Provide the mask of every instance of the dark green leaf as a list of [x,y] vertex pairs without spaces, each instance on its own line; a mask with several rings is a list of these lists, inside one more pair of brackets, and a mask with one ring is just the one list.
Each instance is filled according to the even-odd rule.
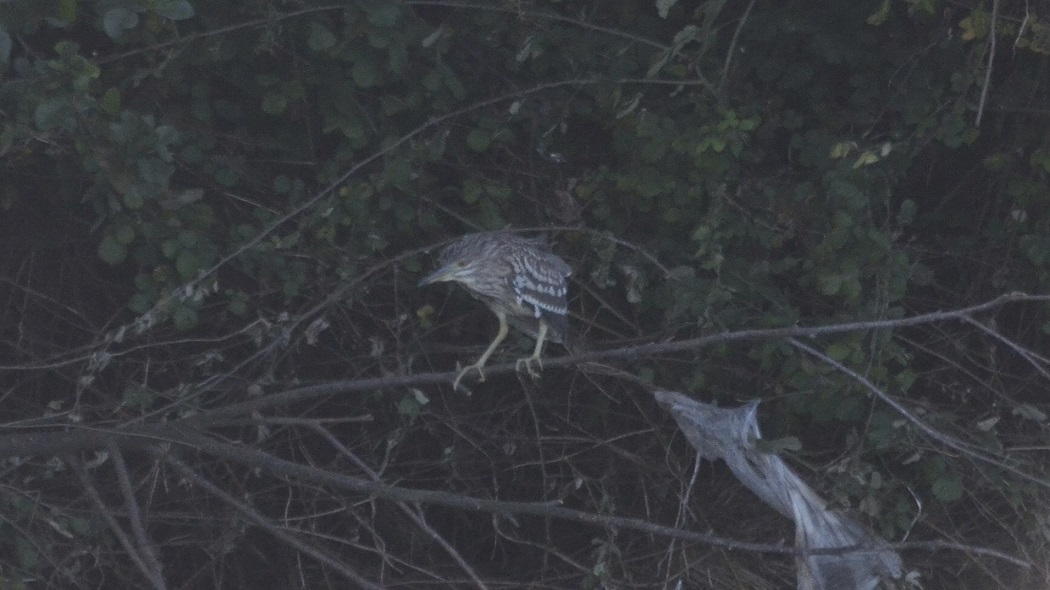
[[161,251],[164,256],[169,259],[173,259],[180,248],[179,242],[174,239],[169,239],[161,242]]
[[118,241],[113,235],[107,234],[102,240],[98,248],[98,252],[101,259],[105,262],[111,265],[117,265],[125,260],[127,253],[125,246]]
[[34,543],[28,537],[21,535],[17,535],[15,543],[18,555],[17,562],[18,566],[24,569],[33,570],[39,567],[42,558]]
[[287,108],[287,100],[284,94],[276,92],[268,92],[263,97],[261,109],[268,114],[275,115],[282,113]]
[[194,16],[194,9],[188,0],[154,0],[153,8],[159,15],[172,20],[184,20]]
[[198,322],[197,311],[186,305],[181,305],[176,307],[172,314],[172,321],[175,327],[180,330],[189,330],[196,326]]
[[274,192],[281,194],[289,192],[291,188],[291,179],[287,176],[283,175],[279,175],[273,179],[273,188]]
[[154,129],[155,145],[158,148],[165,147],[176,142],[179,138],[179,134],[176,128],[170,125],[159,125]]
[[321,52],[330,48],[336,43],[336,36],[320,23],[314,22],[309,23],[308,45],[312,50]]
[[141,209],[145,201],[141,188],[137,185],[133,185],[127,189],[121,197],[121,200],[124,204],[124,206],[133,211],[136,209]]
[[954,502],[958,500],[962,497],[964,490],[961,482],[958,477],[952,474],[945,473],[932,484],[932,491],[935,497],[940,501],[946,503]]
[[898,220],[901,225],[909,225],[914,221],[917,211],[917,204],[912,199],[905,199],[901,204],[898,216]]
[[45,131],[63,125],[70,119],[71,113],[71,106],[66,98],[62,97],[56,97],[40,103],[37,107],[34,113],[34,122],[38,130]]
[[464,183],[463,192],[463,200],[469,204],[476,204],[480,199],[484,192],[482,187],[475,182],[470,180],[469,180]]
[[830,296],[838,294],[842,288],[844,277],[838,274],[827,274],[829,275],[824,275],[819,278],[819,287],[822,294]]
[[125,31],[133,28],[138,24],[139,18],[136,13],[126,8],[120,7],[109,9],[102,17],[103,29],[108,36],[113,39],[118,39]]
[[59,0],[58,5],[58,10],[56,16],[57,19],[66,25],[71,25],[75,23],[77,12],[77,0]]
[[354,64],[351,72],[351,76],[355,84],[361,88],[369,88],[377,84],[378,76],[378,70],[376,64],[371,61],[362,60]]
[[115,228],[114,235],[115,239],[122,244],[127,245],[133,241],[135,237],[135,233],[134,228],[130,225],[122,225]]
[[243,317],[247,314],[248,308],[247,306],[248,302],[248,298],[243,294],[235,293],[231,295],[227,308],[231,313],[239,317]]
[[388,160],[384,168],[385,174],[388,182],[395,186],[406,186],[411,180],[413,173],[412,165],[408,158],[400,157],[393,157]]
[[878,10],[867,18],[867,23],[871,25],[878,26],[884,24],[890,12],[890,0],[883,0],[883,1]]
[[237,183],[239,177],[236,171],[231,168],[220,168],[214,172],[213,176],[216,181],[223,186],[230,187]]
[[100,105],[103,111],[111,116],[119,113],[121,103],[119,91],[115,88],[110,87],[103,95],[100,101]]
[[154,185],[163,186],[167,185],[170,176],[174,171],[174,166],[158,158],[146,157],[137,159],[136,164],[141,178],[145,181]]
[[372,2],[368,10],[368,19],[371,24],[381,27],[390,27],[396,24],[401,14],[401,8],[396,2],[381,1],[379,2]]
[[834,342],[826,348],[826,353],[832,358],[839,361],[846,360],[855,349],[853,345],[847,342]]
[[176,269],[180,276],[184,280],[191,280],[197,278],[200,267],[198,258],[195,251],[190,249],[182,249],[176,258]]
[[488,149],[491,143],[492,135],[490,131],[478,128],[473,128],[468,134],[466,138],[467,145],[473,150],[477,152],[482,152]]

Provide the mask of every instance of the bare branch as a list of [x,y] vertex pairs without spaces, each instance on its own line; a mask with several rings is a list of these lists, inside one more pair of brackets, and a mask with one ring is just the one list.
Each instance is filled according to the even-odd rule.
[[726,549],[785,555],[835,555],[858,551],[866,552],[883,548],[894,549],[957,550],[976,555],[992,556],[1022,567],[1031,567],[1030,562],[990,548],[975,547],[945,542],[915,542],[870,546],[800,551],[782,545],[744,542],[652,523],[648,521],[634,518],[596,514],[562,507],[552,502],[529,502],[503,501],[470,497],[438,490],[415,490],[331,472],[278,458],[251,448],[220,442],[195,432],[170,428],[172,438],[181,438],[182,442],[202,452],[253,468],[263,468],[278,475],[326,484],[341,489],[370,494],[390,500],[436,504],[477,512],[526,514],[562,519],[600,527],[615,527],[701,543]]
[[993,0],[991,19],[989,30],[989,36],[988,57],[984,80],[981,91],[974,125],[979,128],[980,126],[991,82],[997,42],[996,24],[998,16],[999,0]]
[[1045,367],[1050,363],[1049,359],[1021,346],[1004,336],[994,329],[986,325],[971,318],[964,318],[966,322],[992,337],[1004,345],[1013,350],[1020,356],[1030,363],[1033,368],[1046,379],[1050,380],[1050,371]]
[[1046,488],[1050,488],[1050,481],[1046,480],[1023,471],[1007,463],[1005,458],[989,454],[981,449],[935,429],[920,418],[891,396],[873,384],[870,380],[827,355],[792,338],[789,342],[795,347],[823,361],[863,385],[868,391],[888,405],[932,440],[977,460],[993,465]]
[[750,0],[735,30],[730,42],[729,47],[726,52],[726,56],[717,89],[717,94],[720,98],[728,77],[728,73],[737,47],[738,40],[743,28],[746,23],[757,0]]
[[117,521],[112,512],[102,499],[81,459],[70,457],[67,462],[76,474],[89,498],[99,514],[108,525],[111,531],[123,547],[127,554],[146,578],[150,580],[154,588],[165,588],[165,583],[162,577],[158,579],[153,564],[147,564],[142,553],[138,549]]
[[154,455],[171,465],[183,476],[240,513],[244,518],[295,549],[330,567],[355,584],[368,590],[382,590],[382,588],[328,555],[320,549],[306,543],[292,535],[286,530],[259,513],[249,505],[230,495],[200,475],[184,463],[173,456],[158,449],[154,449]]
[[[906,327],[951,320],[962,321],[976,313],[992,310],[1009,303],[1050,301],[1050,295],[1032,295],[1021,293],[1010,293],[976,305],[949,311],[932,312],[904,318],[863,321],[823,326],[741,330],[683,340],[659,342],[582,353],[574,355],[544,359],[544,369],[564,368],[607,359],[625,358],[630,359],[652,355],[690,351],[714,345],[748,341],[813,337],[852,332]],[[176,423],[189,427],[202,428],[213,426],[243,424],[252,413],[327,396],[369,390],[450,383],[456,378],[457,370],[326,382],[282,391],[231,404],[184,418]],[[163,440],[166,432],[163,424],[139,423],[112,430],[96,429],[43,430],[26,433],[0,435],[0,457],[23,456],[47,456],[105,446],[108,437],[115,435],[127,436],[130,444],[145,445],[150,439]],[[512,373],[516,368],[514,362],[485,367],[488,376]]]
[[[422,512],[417,506],[413,507],[405,502],[397,502],[399,509],[444,550],[466,573],[478,588],[482,590],[488,590],[488,587],[457,550],[427,522]],[[327,430],[323,428],[318,424],[313,424],[310,429],[321,436],[341,454],[351,461],[367,474],[372,481],[379,482],[379,475],[369,467]]]
[[125,505],[132,530],[138,544],[137,551],[147,565],[149,577],[155,588],[159,590],[164,590],[167,586],[164,578],[161,564],[157,557],[153,544],[148,537],[130,479],[124,457],[119,445],[111,438],[106,446],[110,455],[121,491],[124,497]]

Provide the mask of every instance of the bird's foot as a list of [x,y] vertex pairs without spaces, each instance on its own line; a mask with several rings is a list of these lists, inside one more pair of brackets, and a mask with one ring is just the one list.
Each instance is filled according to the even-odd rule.
[[482,371],[483,364],[479,363],[475,363],[467,366],[460,371],[454,381],[453,386],[453,390],[458,390],[460,382],[466,374],[472,370],[476,370],[479,376],[478,382],[485,382],[485,376],[483,370]]
[[[532,356],[516,360],[516,370],[521,373],[523,365],[529,375],[534,378],[539,378],[540,374],[539,370],[542,370],[542,362],[539,356]],[[534,364],[540,369],[538,370],[533,366]]]

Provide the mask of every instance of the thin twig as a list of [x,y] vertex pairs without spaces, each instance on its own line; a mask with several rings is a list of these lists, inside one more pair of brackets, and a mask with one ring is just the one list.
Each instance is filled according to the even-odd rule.
[[441,505],[478,512],[524,514],[561,519],[601,527],[623,528],[720,547],[724,549],[788,555],[837,555],[893,549],[957,550],[971,554],[995,557],[1022,567],[1032,567],[1030,562],[994,549],[941,541],[900,543],[871,546],[824,549],[799,550],[779,544],[769,544],[744,542],[652,523],[641,519],[591,513],[563,507],[554,502],[527,502],[505,501],[470,497],[440,490],[419,490],[404,488],[328,471],[282,459],[245,446],[230,444],[212,439],[197,432],[179,428],[170,428],[171,436],[205,453],[253,468],[261,468],[283,477],[297,478],[330,485],[336,488],[374,495],[388,500]]
[[1030,18],[1030,10],[1029,1],[1025,0],[1025,15],[1018,28],[1018,31],[1013,45],[1016,53],[1018,45],[1027,29]]
[[1045,368],[1050,360],[1034,352],[1028,350],[1000,334],[995,330],[972,318],[966,317],[964,321],[992,337],[1014,351],[1020,356],[1030,363],[1035,370],[1046,379],[1050,380],[1050,372]]
[[382,590],[382,588],[325,553],[320,549],[306,543],[292,535],[284,528],[278,525],[258,512],[251,506],[230,495],[220,488],[203,477],[180,460],[158,448],[154,450],[155,456],[171,465],[183,476],[240,513],[244,518],[295,549],[330,567],[355,584],[368,590]]
[[[345,3],[313,7],[251,20],[182,37],[125,52],[121,54],[106,56],[94,61],[98,66],[141,54],[161,50],[179,44],[188,44],[198,40],[219,36],[235,31],[265,26],[285,20],[316,13],[346,9]],[[410,0],[402,3],[406,5],[439,6],[477,10],[504,12],[520,14],[536,19],[543,19],[568,23],[587,29],[626,39],[658,49],[667,50],[668,46],[653,40],[622,31],[549,12],[531,11],[521,11],[497,4],[487,4],[446,1]]]
[[151,567],[143,561],[143,557],[127,534],[116,520],[111,511],[100,496],[94,483],[80,459],[75,457],[70,457],[67,461],[80,481],[82,486],[98,513],[102,517],[129,557],[144,576],[156,585]]
[[752,9],[757,0],[750,0],[735,30],[726,53],[725,60],[716,92],[717,96],[721,97],[723,89],[727,79],[729,69],[733,59],[739,37]]
[[226,34],[234,31],[268,25],[281,21],[320,12],[346,9],[344,4],[312,7],[291,12],[264,17],[181,37],[167,41],[128,51],[120,54],[107,56],[95,60],[95,65],[102,65],[140,54],[156,51],[180,44],[188,44],[198,40]]
[[795,347],[823,361],[863,385],[868,391],[888,405],[932,440],[940,443],[965,455],[1010,472],[1024,479],[1050,489],[1050,482],[1021,470],[1006,463],[1003,457],[989,454],[982,449],[939,431],[928,424],[891,396],[886,393],[865,377],[827,355],[792,338],[789,342]]
[[[701,454],[697,453],[694,457],[692,473],[682,497],[679,502],[678,511],[675,524],[676,528],[680,528],[685,525],[689,512],[689,504],[691,495],[693,490],[703,462],[703,458]],[[665,552],[667,561],[665,579],[671,579],[672,576],[671,571],[673,560],[673,556],[676,540],[671,538]]]
[[[890,329],[953,320],[959,320],[973,314],[993,309],[1012,302],[1050,302],[1050,295],[1031,295],[1020,293],[1010,293],[980,304],[949,311],[938,311],[902,318],[862,321],[822,326],[740,330],[682,340],[649,343],[619,348],[585,352],[569,356],[544,359],[544,368],[563,368],[601,360],[617,358],[636,358],[653,355],[696,350],[714,345],[749,341],[812,337],[861,331]],[[203,427],[215,422],[248,415],[252,412],[324,396],[350,392],[440,383],[451,383],[458,374],[457,370],[437,373],[423,373],[331,382],[287,390],[219,408],[186,418],[185,423]],[[485,366],[486,375],[508,374],[516,370],[515,362]],[[0,437],[0,456],[3,456],[4,437]]]
[[534,230],[539,231],[577,233],[583,233],[594,237],[623,247],[633,251],[640,255],[650,262],[655,268],[659,269],[665,279],[674,279],[673,272],[661,263],[657,257],[635,243],[615,237],[611,232],[584,227],[570,226],[549,226],[551,227],[515,228],[515,231],[527,231]]
[[975,127],[980,127],[981,121],[985,106],[990,86],[990,80],[992,75],[997,43],[996,24],[998,14],[999,0],[993,0],[991,19],[989,30],[989,44],[987,65],[975,120]]
[[[475,571],[455,548],[439,533],[430,526],[418,505],[412,506],[405,502],[397,502],[399,509],[439,545],[466,573],[480,590],[488,590],[488,586],[484,583]],[[326,429],[322,428],[319,424],[313,424],[309,428],[330,443],[338,452],[351,461],[371,479],[376,482],[380,481],[379,475],[361,460]]]
[[[739,330],[684,340],[656,342],[544,359],[544,369],[566,368],[608,359],[630,359],[653,355],[692,351],[715,345],[750,341],[813,337],[861,331],[882,330],[947,321],[960,321],[973,314],[992,310],[1009,303],[1050,301],[1050,295],[1032,295],[1021,293],[1008,293],[983,303],[954,310],[932,312],[903,318],[872,320],[822,326]],[[190,415],[176,422],[189,427],[202,428],[222,424],[252,423],[252,413],[332,395],[452,382],[458,374],[456,370],[333,381],[284,390]],[[15,456],[46,456],[105,446],[108,436],[121,435],[135,439],[163,439],[163,423],[149,422],[112,429],[73,427],[0,435],[0,458]],[[508,374],[516,370],[515,362],[486,366],[486,375]]]
[[403,4],[409,6],[439,6],[472,10],[504,12],[522,16],[532,19],[541,19],[567,23],[583,28],[622,38],[652,47],[656,49],[667,50],[669,46],[653,40],[616,29],[610,28],[551,12],[524,10],[504,4],[495,3],[485,4],[473,2],[461,2],[450,0],[406,0]]
[[162,566],[157,556],[152,543],[148,537],[130,479],[122,452],[115,440],[111,439],[106,446],[116,472],[119,486],[124,497],[124,501],[132,531],[138,544],[138,550],[149,569],[149,577],[155,588],[159,590],[165,590],[167,586],[163,575]]

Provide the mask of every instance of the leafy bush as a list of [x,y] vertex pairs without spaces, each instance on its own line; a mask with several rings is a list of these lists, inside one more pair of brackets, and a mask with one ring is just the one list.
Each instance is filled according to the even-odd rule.
[[[807,342],[857,375],[804,352],[775,331],[666,354],[608,353],[609,368],[553,365],[539,384],[496,373],[467,399],[429,381],[281,394],[303,384],[442,372],[471,357],[496,329],[487,312],[454,290],[414,288],[435,243],[468,231],[506,227],[542,229],[574,268],[571,351],[578,353],[732,332],[895,320],[972,306],[1014,291],[1044,293],[1050,280],[1050,158],[1043,119],[1048,16],[1016,2],[971,7],[928,0],[821,3],[543,2],[468,4],[454,2],[234,3],[211,0],[56,0],[0,4],[0,235],[6,311],[0,324],[0,370],[10,377],[0,399],[6,437],[0,586],[52,578],[83,586],[118,579],[133,588],[161,570],[172,586],[295,577],[299,585],[319,586],[334,572],[405,588],[455,578],[593,588],[718,580],[717,586],[777,587],[793,577],[783,563],[611,527],[591,529],[540,515],[513,519],[440,505],[369,501],[252,457],[241,462],[165,428],[181,426],[327,472],[480,498],[557,503],[601,515],[628,516],[770,544],[790,533],[717,467],[693,480],[692,456],[638,381],[728,404],[762,397],[767,435],[799,441],[782,449],[838,507],[859,512],[885,536],[984,546],[1037,563],[1029,571],[983,553],[918,551],[907,556],[928,587],[1035,587],[1045,578],[1047,473],[1037,454],[1047,437],[1045,302],[1027,299],[919,322],[855,326],[813,335]],[[872,394],[858,374],[936,431],[974,451],[960,453]],[[117,532],[135,520],[119,477],[127,477],[151,541]],[[23,428],[68,445],[25,459]],[[154,438],[180,441],[165,459]]]

